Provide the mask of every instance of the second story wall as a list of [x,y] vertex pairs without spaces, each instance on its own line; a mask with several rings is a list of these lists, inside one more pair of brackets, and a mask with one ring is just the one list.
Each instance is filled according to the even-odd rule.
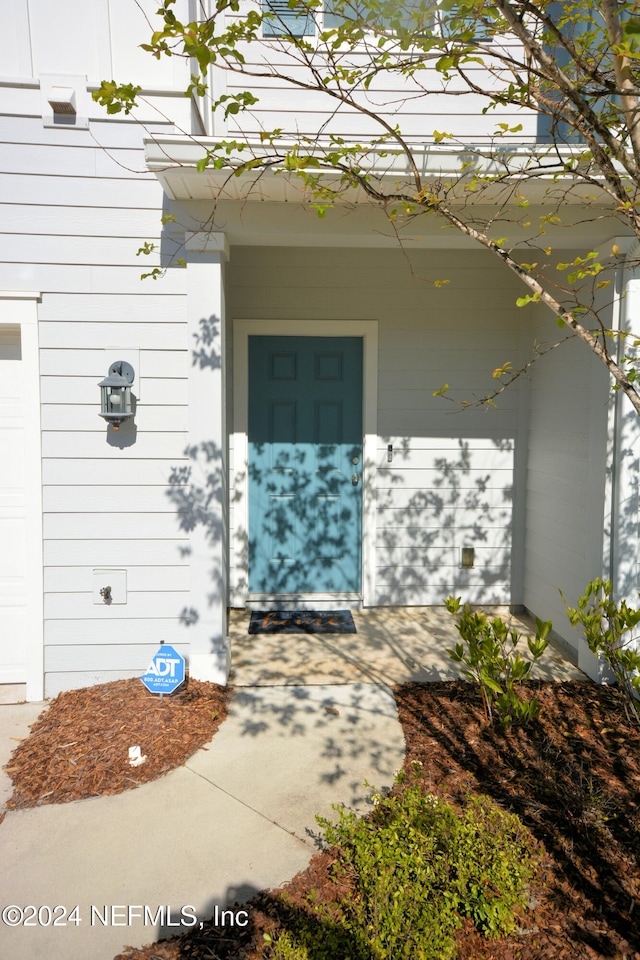
[[[466,66],[470,85],[454,77],[447,78],[432,65],[420,70],[412,78],[392,69],[379,72],[365,91],[362,81],[353,86],[346,82],[342,85],[364,109],[359,111],[340,102],[336,98],[307,87],[317,87],[318,79],[332,75],[332,66],[324,52],[330,44],[322,41],[321,35],[326,23],[327,0],[317,4],[315,16],[309,19],[308,34],[303,38],[310,49],[299,50],[284,36],[270,35],[284,32],[275,20],[263,25],[261,43],[244,44],[241,49],[246,62],[242,72],[217,70],[214,74],[214,88],[218,95],[249,90],[260,99],[250,110],[231,117],[227,129],[230,134],[241,132],[259,137],[261,131],[282,128],[285,133],[312,137],[319,133],[326,139],[330,134],[350,140],[380,136],[385,130],[364,111],[379,115],[394,128],[397,124],[411,145],[434,143],[434,131],[451,134],[455,140],[470,144],[486,144],[495,133],[497,124],[522,125],[522,130],[507,135],[500,142],[534,142],[537,136],[535,115],[512,106],[482,114],[488,100],[470,89],[474,86],[490,90],[497,86],[486,65],[471,62]],[[365,37],[360,50],[336,56],[334,62],[339,68],[366,67],[376,49],[376,37]],[[238,17],[252,10],[267,10],[266,0],[242,0]],[[225,126],[218,121],[217,130],[224,134]],[[235,15],[228,13],[225,21],[232,23]],[[287,83],[280,77],[288,77],[293,82]]]

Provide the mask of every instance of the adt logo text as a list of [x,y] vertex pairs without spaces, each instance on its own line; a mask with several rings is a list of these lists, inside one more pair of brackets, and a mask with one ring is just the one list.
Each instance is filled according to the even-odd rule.
[[141,679],[146,688],[153,693],[171,693],[181,685],[185,678],[185,660],[174,648],[164,644],[151,660],[146,672]]

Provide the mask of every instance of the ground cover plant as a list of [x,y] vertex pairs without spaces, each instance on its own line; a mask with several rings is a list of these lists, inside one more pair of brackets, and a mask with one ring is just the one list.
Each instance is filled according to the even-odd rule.
[[[349,956],[356,960],[384,960],[389,957],[426,960],[445,960],[456,956],[455,932],[467,916],[479,931],[488,937],[509,934],[517,927],[516,910],[528,902],[528,883],[536,873],[538,858],[533,839],[516,816],[505,813],[485,796],[470,797],[460,810],[436,795],[424,792],[420,764],[415,762],[408,776],[402,771],[390,796],[374,795],[375,808],[369,818],[339,808],[337,823],[320,820],[326,840],[333,847],[335,879],[349,892],[330,903],[319,901],[312,889],[306,900],[309,917],[302,917],[275,940],[275,960],[326,960]],[[332,921],[332,936],[317,937],[316,919]]]
[[[370,817],[359,817],[352,811],[338,809],[338,822],[320,820],[326,841],[331,844],[334,858],[333,876],[341,891],[333,901],[322,900],[312,888],[305,899],[305,911],[279,935],[266,937],[273,945],[273,960],[333,960],[337,957],[359,960],[385,960],[390,957],[423,960],[447,960],[456,956],[455,932],[467,916],[487,938],[511,933],[517,926],[517,913],[528,901],[528,883],[536,873],[539,858],[531,836],[516,816],[504,812],[485,796],[470,797],[460,810],[436,795],[423,792],[420,764],[415,763],[409,776],[401,771],[391,795],[373,794],[375,807]],[[318,924],[325,926],[322,936],[318,936]]]
[[[504,937],[487,939],[471,909],[453,933],[458,960],[640,960],[640,729],[626,716],[623,695],[615,688],[579,682],[522,684],[522,695],[539,699],[540,716],[526,725],[507,728],[486,723],[479,687],[466,681],[400,685],[394,689],[407,746],[406,772],[425,798],[437,798],[441,810],[455,809],[463,819],[465,809],[483,809],[483,795],[491,799],[489,810],[515,814],[541,848],[541,871],[530,881],[526,909],[520,915],[512,904],[506,912],[518,926]],[[315,855],[308,868],[280,890],[263,892],[246,906],[251,921],[245,930],[217,927],[205,922],[203,929],[140,949],[128,948],[117,960],[322,960],[322,943],[333,945],[332,960],[375,960],[403,955],[390,949],[376,953],[358,932],[354,920],[365,904],[348,902],[357,895],[354,864],[346,858],[338,870],[335,847]],[[408,872],[401,882],[419,900],[424,866],[410,860],[414,839],[400,836],[397,847],[403,852],[398,869]],[[412,943],[411,958],[427,957],[430,943]],[[335,905],[347,903],[349,926]],[[311,945],[300,954],[301,929]],[[369,871],[372,885],[381,882],[379,871]],[[348,846],[338,824],[335,841]],[[375,861],[375,835],[371,835],[370,858]],[[373,919],[382,930],[385,922],[371,914]]]

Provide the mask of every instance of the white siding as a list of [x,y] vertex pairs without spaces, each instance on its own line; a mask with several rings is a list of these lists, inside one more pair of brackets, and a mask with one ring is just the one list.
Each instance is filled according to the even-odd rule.
[[[270,38],[260,46],[246,44],[241,48],[249,70],[255,75],[249,87],[242,75],[227,71],[222,82],[230,95],[250,88],[260,101],[250,110],[229,119],[229,133],[236,136],[241,125],[242,135],[255,134],[256,140],[261,131],[279,129],[288,134],[315,136],[320,129],[325,136],[331,134],[350,140],[384,135],[387,131],[363,112],[341,104],[334,98],[303,87],[306,82],[313,88],[317,81],[284,39]],[[522,124],[524,129],[506,137],[520,143],[536,135],[535,115],[509,106],[482,114],[485,101],[454,76],[445,81],[437,69],[418,70],[416,80],[404,75],[383,72],[373,79],[368,91],[354,88],[354,98],[374,114],[381,114],[390,126],[396,126],[399,117],[404,141],[422,144],[433,142],[434,131],[449,133],[463,143],[486,142],[495,131],[498,123]],[[470,62],[465,66],[471,83],[488,90],[500,87],[485,67]],[[358,67],[367,66],[368,56],[354,52],[338,60],[342,69],[352,63]],[[241,13],[259,5],[256,0],[246,0],[241,6]],[[298,84],[286,84],[273,75],[277,72],[294,79]],[[321,60],[308,56],[323,76],[332,68],[322,69]],[[308,41],[312,47],[317,38],[309,36]]]
[[[569,603],[575,605],[589,580],[603,574],[603,535],[606,464],[608,382],[605,370],[580,341],[576,341],[559,348],[537,363],[530,391],[530,407],[525,560],[525,606],[540,616],[553,621],[554,629],[572,645],[576,646],[577,636],[568,623],[559,591],[563,592]],[[553,321],[539,312],[534,334],[541,344],[555,340],[557,331]]]
[[[152,29],[150,22],[157,8],[155,0],[90,0],[65,0],[63,11],[45,0],[0,0],[3,27],[0,45],[2,64],[0,76],[22,78],[43,75],[72,75],[88,77],[91,82],[115,78],[122,82],[134,81],[146,87],[169,90],[178,87],[188,76],[188,66],[179,58],[163,58],[159,61],[139,49],[139,44],[148,40]],[[179,0],[175,7],[176,15],[184,19],[188,14],[186,0]]]
[[[64,18],[41,0],[29,0],[30,37],[24,34],[28,20],[18,23],[17,4],[2,2],[11,30],[0,38],[4,68],[16,77],[34,76],[36,82],[0,83],[0,290],[41,290],[40,319],[45,587],[45,695],[89,681],[139,674],[162,639],[186,651],[189,637],[181,618],[188,601],[188,520],[184,514],[184,495],[187,435],[187,381],[190,362],[185,310],[185,270],[171,268],[163,280],[142,282],[139,275],[160,263],[160,250],[147,258],[136,253],[146,240],[162,244],[163,258],[177,249],[160,231],[164,199],[158,180],[144,169],[141,128],[130,119],[108,120],[103,109],[91,101],[85,84],[112,77],[116,65],[121,79],[167,89],[168,99],[155,94],[145,116],[157,133],[188,131],[190,104],[177,94],[186,66],[140,57],[136,47],[148,30],[140,7],[115,0],[66,4]],[[99,416],[99,384],[112,362],[129,350],[137,357],[133,394],[139,397],[134,428],[126,425],[114,434]],[[76,74],[89,114],[89,128],[45,125],[39,74]],[[127,603],[108,606],[93,603],[93,569],[113,566],[127,569]],[[5,49],[12,30],[21,34],[12,57]],[[76,30],[67,26],[75,16]]]
[[2,32],[2,75],[9,77],[25,77],[30,76],[32,71],[31,48],[29,25],[29,13],[26,3],[16,3],[12,0],[2,0],[0,7],[3,27]]
[[[378,452],[377,562],[376,571],[377,597],[379,603],[439,604],[450,592],[474,603],[514,603],[511,586],[513,486],[514,482],[514,442],[475,438],[384,437]],[[475,552],[475,566],[470,569],[462,568],[462,547],[472,547]],[[388,442],[393,446],[393,462],[387,463]]]
[[[349,320],[362,319],[379,321],[378,418],[379,430],[375,601],[380,604],[435,604],[454,590],[473,602],[522,603],[520,562],[523,544],[513,534],[525,510],[514,477],[526,453],[520,425],[522,399],[516,387],[507,392],[496,409],[464,410],[432,394],[447,381],[457,399],[486,394],[495,384],[490,371],[507,360],[518,363],[523,316],[514,305],[518,287],[483,253],[460,254],[452,270],[450,256],[443,252],[420,252],[406,256],[399,250],[235,248],[229,266],[229,314],[232,318]],[[477,554],[474,569],[462,570],[460,563],[461,546],[473,546]],[[437,289],[423,277],[450,277],[450,285]],[[232,582],[241,594],[245,571],[232,569]],[[386,464],[387,444],[394,445],[394,460]]]

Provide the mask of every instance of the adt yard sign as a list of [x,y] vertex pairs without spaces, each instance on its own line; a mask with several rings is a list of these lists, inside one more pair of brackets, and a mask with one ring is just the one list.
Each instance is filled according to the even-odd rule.
[[185,678],[185,658],[170,645],[163,645],[153,657],[145,673],[141,679],[146,688],[152,693],[165,694],[171,694],[182,684]]

